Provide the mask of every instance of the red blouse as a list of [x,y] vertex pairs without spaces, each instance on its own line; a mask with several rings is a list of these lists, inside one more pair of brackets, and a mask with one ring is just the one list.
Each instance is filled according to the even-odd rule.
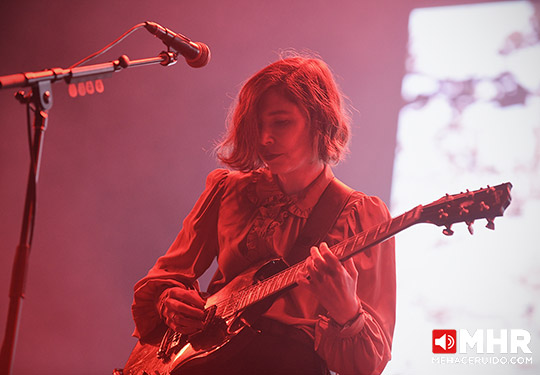
[[[159,258],[146,277],[136,283],[132,311],[136,327],[134,335],[143,339],[162,323],[156,306],[160,294],[167,288],[173,286],[198,286],[196,279],[210,266],[214,258],[218,256],[218,268],[208,288],[208,292],[213,294],[240,273],[259,261],[287,255],[322,193],[334,177],[330,168],[326,167],[323,173],[301,193],[291,196],[284,194],[267,168],[247,173],[218,169],[209,174],[205,189],[192,210],[183,223],[183,227],[167,253]],[[325,312],[312,293],[300,287],[294,288],[277,299],[266,313],[266,317],[300,328],[313,338],[315,350],[326,362],[330,370],[343,374],[380,374],[389,360],[395,319],[395,273],[394,240],[390,239],[365,251],[354,258],[359,273],[357,293],[365,311],[355,321],[345,327],[340,327],[324,316]],[[379,198],[366,195],[355,191],[325,240],[330,246],[390,218],[387,208]]]

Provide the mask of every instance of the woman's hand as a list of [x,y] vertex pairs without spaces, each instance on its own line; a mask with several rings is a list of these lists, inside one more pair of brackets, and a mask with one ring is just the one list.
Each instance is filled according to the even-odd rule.
[[158,305],[158,310],[167,325],[173,330],[182,334],[192,334],[202,329],[203,325],[205,301],[196,290],[190,290],[179,287],[174,287],[165,290],[160,297]]
[[361,310],[361,305],[356,293],[358,272],[352,259],[347,260],[343,265],[338,259],[329,249],[328,245],[323,242],[318,249],[317,247],[311,247],[311,256],[306,259],[305,268],[299,273],[299,277],[296,280],[298,284],[306,286],[314,294],[321,304],[328,312],[332,319],[341,325],[343,325],[354,318]]

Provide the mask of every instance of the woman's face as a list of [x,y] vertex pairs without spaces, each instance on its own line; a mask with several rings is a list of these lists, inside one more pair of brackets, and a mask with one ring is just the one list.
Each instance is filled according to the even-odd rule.
[[261,97],[260,114],[260,125],[259,154],[272,173],[285,178],[292,173],[302,173],[318,167],[320,163],[314,150],[312,136],[310,130],[310,125],[300,108],[275,89],[271,89]]

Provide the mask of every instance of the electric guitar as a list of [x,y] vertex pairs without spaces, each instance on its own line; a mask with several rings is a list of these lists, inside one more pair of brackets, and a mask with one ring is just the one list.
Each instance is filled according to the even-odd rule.
[[[254,331],[246,328],[254,315],[263,313],[270,305],[276,296],[296,286],[295,277],[304,266],[304,260],[287,268],[283,261],[270,261],[261,267],[256,266],[239,275],[223,288],[206,300],[204,326],[202,331],[188,336],[179,334],[169,329],[155,342],[142,343],[138,342],[131,354],[123,370],[116,370],[118,374],[131,375],[166,375],[189,374],[189,368],[202,366],[233,349],[242,336]],[[432,203],[424,206],[420,205],[405,213],[366,230],[331,247],[331,251],[343,262],[349,258],[415,224],[428,223],[444,227],[443,233],[448,236],[453,234],[451,227],[454,223],[465,222],[473,234],[472,224],[477,219],[487,219],[486,227],[493,230],[495,217],[502,216],[511,201],[510,192],[512,187],[511,183],[505,183],[500,185],[453,195],[447,195]]]

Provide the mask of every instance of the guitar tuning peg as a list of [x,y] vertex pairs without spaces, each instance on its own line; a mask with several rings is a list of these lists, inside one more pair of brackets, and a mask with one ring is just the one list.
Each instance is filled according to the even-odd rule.
[[451,225],[449,225],[443,230],[443,234],[447,236],[451,236],[455,233],[454,232],[451,228]]
[[480,211],[488,210],[491,208],[483,201],[481,201],[480,204]]
[[472,222],[466,222],[467,227],[470,234],[473,235],[474,233],[474,226],[473,228],[474,221],[470,221]]
[[439,218],[440,219],[444,219],[448,218],[449,214],[444,211],[444,209],[440,209],[438,210]]
[[494,230],[495,228],[494,222],[494,218],[487,218],[487,222],[486,227],[487,228],[491,230]]

